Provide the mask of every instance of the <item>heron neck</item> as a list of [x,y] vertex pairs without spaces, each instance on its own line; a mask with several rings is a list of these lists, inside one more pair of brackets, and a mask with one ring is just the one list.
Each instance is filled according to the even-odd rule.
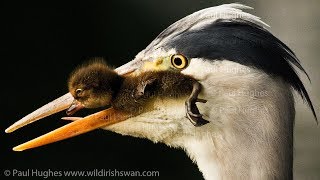
[[217,157],[217,155],[211,147],[215,145],[212,142],[208,141],[198,141],[194,140],[196,141],[189,141],[189,143],[185,145],[185,148],[187,153],[192,160],[197,164],[199,169],[202,173],[205,179],[208,180],[217,180],[221,179],[220,166]]
[[[253,179],[292,179],[292,139],[289,138],[287,143],[283,142],[279,144],[275,142],[258,142],[248,147],[247,142],[240,139],[238,140],[243,143],[243,145],[228,141],[228,139],[223,139],[221,136],[216,138],[212,137],[203,138],[202,140],[198,140],[190,141],[185,147],[187,153],[193,161],[197,164],[200,171],[202,172],[204,179],[208,180],[233,179],[244,179],[248,180]],[[270,144],[277,144],[276,147]],[[254,141],[257,139],[252,139],[250,140]]]
[[[215,62],[212,63],[208,61],[195,63],[198,61],[193,59],[192,65],[193,69],[183,73],[195,76],[195,78],[200,80],[204,90],[200,97],[206,99],[208,103],[202,104],[197,104],[200,110],[210,122],[205,126],[194,129],[195,133],[190,137],[186,137],[184,147],[191,158],[195,161],[202,172],[205,179],[209,180],[214,179],[244,179],[248,180],[255,179],[292,179],[293,139],[293,128],[295,111],[294,108],[294,99],[289,85],[280,78],[268,75],[256,69],[251,69],[248,71],[230,72],[226,70],[235,68],[240,69],[244,66],[229,61]],[[240,94],[243,92],[255,93],[251,95]],[[198,69],[204,70],[200,72],[194,72]]]

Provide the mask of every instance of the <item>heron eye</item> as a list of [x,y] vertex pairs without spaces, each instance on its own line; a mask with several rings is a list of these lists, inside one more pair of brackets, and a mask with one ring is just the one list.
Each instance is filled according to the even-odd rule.
[[77,96],[79,96],[82,92],[84,90],[80,89],[76,89],[76,91],[75,91]]
[[184,56],[180,54],[175,54],[177,55],[172,55],[171,58],[171,63],[175,68],[179,69],[183,69],[187,67],[188,65],[188,59]]

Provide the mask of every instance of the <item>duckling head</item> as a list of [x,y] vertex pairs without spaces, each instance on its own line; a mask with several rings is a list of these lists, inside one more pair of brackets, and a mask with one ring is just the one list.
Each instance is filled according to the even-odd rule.
[[110,105],[112,99],[115,95],[120,87],[122,82],[122,77],[116,73],[113,69],[109,68],[103,60],[94,60],[76,69],[70,76],[68,83],[68,87],[69,91],[73,96],[75,100],[66,113],[70,115],[72,114],[80,109],[85,108],[97,108],[106,106]]

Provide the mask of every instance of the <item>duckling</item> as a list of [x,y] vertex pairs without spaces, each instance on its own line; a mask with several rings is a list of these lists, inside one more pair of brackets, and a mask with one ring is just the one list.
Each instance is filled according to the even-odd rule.
[[187,117],[194,126],[200,126],[210,122],[204,119],[203,119],[196,105],[196,102],[200,102],[205,103],[206,101],[197,97],[201,91],[201,84],[193,78],[178,72],[168,71],[149,71],[143,72],[136,76],[125,76],[117,74],[114,70],[108,67],[102,59],[92,61],[75,70],[71,75],[68,82],[69,92],[74,96],[75,100],[67,111],[68,116],[83,108],[97,108],[111,106],[116,109],[126,111],[132,114],[139,113],[139,109],[145,105],[150,98],[161,97],[159,98],[183,96],[190,95],[185,103]]

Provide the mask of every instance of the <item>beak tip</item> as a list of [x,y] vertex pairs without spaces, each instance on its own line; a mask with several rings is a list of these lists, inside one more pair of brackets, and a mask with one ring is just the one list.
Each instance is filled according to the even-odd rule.
[[24,150],[25,149],[22,149],[18,146],[15,147],[11,150],[18,152],[20,152]]
[[10,133],[14,131],[15,129],[14,130],[11,126],[9,127],[5,130],[5,133]]
[[31,113],[27,115],[23,118],[19,120],[13,124],[5,130],[6,133],[10,133],[20,128],[38,120],[68,108],[72,103],[74,100],[73,96],[69,93],[68,93],[45,105]]

